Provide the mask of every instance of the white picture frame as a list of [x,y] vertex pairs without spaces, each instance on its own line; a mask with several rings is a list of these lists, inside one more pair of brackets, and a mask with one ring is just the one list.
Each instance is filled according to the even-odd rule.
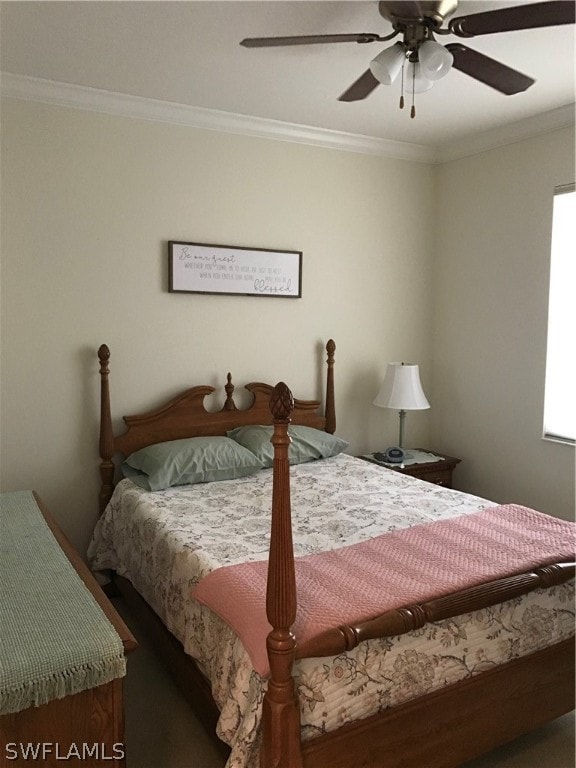
[[173,293],[189,293],[301,298],[302,292],[302,252],[197,243],[177,241],[169,241],[169,291]]

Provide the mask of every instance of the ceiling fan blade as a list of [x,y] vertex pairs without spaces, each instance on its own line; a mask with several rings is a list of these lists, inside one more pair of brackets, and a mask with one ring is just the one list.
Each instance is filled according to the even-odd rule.
[[358,101],[367,97],[380,83],[374,76],[369,68],[338,98],[339,101],[348,102]]
[[557,0],[550,2],[541,2],[489,11],[457,17],[450,21],[449,28],[452,33],[462,37],[470,37],[487,34],[575,23],[576,18],[576,5],[573,0]]
[[444,47],[451,52],[454,58],[452,67],[480,81],[506,95],[512,95],[526,90],[533,84],[535,80],[487,56],[458,43],[450,43]]
[[250,48],[263,47],[286,46],[329,43],[353,42],[362,43],[366,43],[383,40],[379,35],[372,33],[354,33],[350,34],[337,34],[282,37],[246,38],[241,41],[240,45]]

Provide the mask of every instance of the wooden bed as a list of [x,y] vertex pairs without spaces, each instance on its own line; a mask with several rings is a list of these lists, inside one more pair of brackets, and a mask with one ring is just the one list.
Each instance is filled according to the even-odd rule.
[[[319,415],[319,401],[293,399],[287,385],[247,384],[254,400],[248,409],[238,410],[233,400],[234,386],[228,373],[225,404],[215,413],[204,408],[204,398],[215,390],[210,386],[195,386],[154,411],[124,418],[125,432],[115,436],[112,426],[109,386],[109,349],[103,344],[98,351],[101,381],[100,471],[101,475],[100,508],[102,513],[114,492],[115,454],[127,455],[149,444],[195,436],[222,435],[239,426],[251,424],[274,424],[274,457],[272,511],[266,607],[272,630],[266,640],[271,674],[263,706],[263,737],[260,759],[261,768],[333,768],[354,766],[431,768],[458,765],[574,709],[574,637],[383,712],[301,743],[298,705],[292,672],[295,658],[334,655],[366,639],[400,634],[428,623],[506,601],[540,587],[561,584],[574,576],[575,562],[553,564],[418,605],[393,611],[359,625],[338,627],[307,647],[299,647],[290,629],[296,616],[297,600],[291,525],[288,424],[308,425],[332,433],[336,427],[334,388],[334,341],[327,342],[325,411]],[[213,731],[218,715],[207,680],[126,579],[116,578],[119,590],[146,621],[151,636],[185,691],[200,719]]]

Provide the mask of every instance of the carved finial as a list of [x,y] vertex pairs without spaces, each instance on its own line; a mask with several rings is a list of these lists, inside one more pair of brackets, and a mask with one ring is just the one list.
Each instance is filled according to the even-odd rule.
[[224,406],[224,410],[230,411],[233,410],[237,410],[233,398],[234,386],[232,383],[232,376],[230,372],[227,375],[227,383],[225,386],[226,396],[226,400]]
[[110,357],[110,350],[106,344],[102,344],[98,350],[98,356],[101,367],[101,373],[108,373],[108,365]]
[[273,392],[270,399],[270,407],[274,420],[286,420],[290,418],[294,407],[294,401],[293,396],[287,385],[283,382],[279,382],[274,388]]
[[326,346],[326,350],[328,354],[329,357],[332,357],[334,355],[336,347],[335,342],[331,339],[327,342]]

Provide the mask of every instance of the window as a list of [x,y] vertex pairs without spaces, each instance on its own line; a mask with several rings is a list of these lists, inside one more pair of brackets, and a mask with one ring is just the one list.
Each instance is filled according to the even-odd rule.
[[574,307],[576,296],[576,247],[573,224],[576,220],[576,197],[575,184],[556,188],[554,197],[551,256],[549,306],[544,417],[544,437],[574,443],[576,438],[576,348],[574,314]]

